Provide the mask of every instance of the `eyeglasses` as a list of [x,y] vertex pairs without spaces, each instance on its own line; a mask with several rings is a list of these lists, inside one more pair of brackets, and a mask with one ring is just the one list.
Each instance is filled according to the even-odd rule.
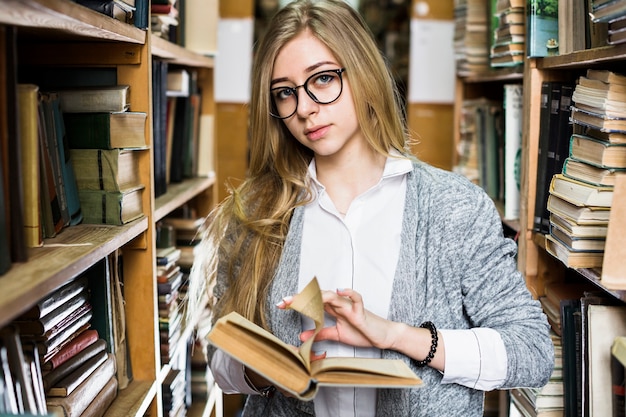
[[342,93],[343,85],[342,73],[345,71],[345,68],[326,70],[318,72],[310,76],[302,85],[293,87],[282,86],[273,88],[270,91],[272,102],[272,108],[269,115],[279,119],[285,119],[290,117],[296,113],[298,104],[298,94],[297,90],[302,87],[313,101],[319,104],[329,104],[337,100]]

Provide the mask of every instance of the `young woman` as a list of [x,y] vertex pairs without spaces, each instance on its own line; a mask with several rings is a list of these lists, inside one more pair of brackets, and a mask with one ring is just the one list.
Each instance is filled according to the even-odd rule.
[[312,324],[284,306],[315,276],[322,287],[328,326],[318,335],[314,350],[321,356],[402,358],[426,384],[419,389],[323,388],[312,402],[301,402],[274,389],[265,380],[220,351],[209,347],[208,357],[215,377],[224,392],[249,394],[243,416],[393,417],[410,416],[482,416],[484,390],[520,386],[541,386],[547,382],[553,367],[553,350],[547,322],[538,302],[532,299],[516,266],[514,242],[503,237],[500,219],[492,202],[483,191],[462,177],[424,164],[409,153],[408,135],[393,80],[362,18],[344,2],[335,0],[298,0],[287,5],[276,14],[257,50],[253,70],[250,131],[250,173],[212,215],[193,275],[194,284],[203,283],[213,291],[215,319],[234,310],[296,346],[309,336]]

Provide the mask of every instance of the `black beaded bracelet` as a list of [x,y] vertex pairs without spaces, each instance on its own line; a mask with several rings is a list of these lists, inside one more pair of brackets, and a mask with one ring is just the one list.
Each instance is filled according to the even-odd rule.
[[420,328],[426,328],[430,330],[432,340],[430,350],[427,356],[424,360],[414,360],[417,367],[423,367],[430,363],[434,357],[438,344],[438,339],[437,330],[434,324],[430,321],[426,321],[420,325]]

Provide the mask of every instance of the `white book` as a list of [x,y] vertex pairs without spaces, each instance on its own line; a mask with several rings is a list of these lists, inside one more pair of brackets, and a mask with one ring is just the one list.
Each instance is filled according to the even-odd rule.
[[504,109],[505,119],[504,172],[504,218],[510,220],[519,218],[520,202],[520,179],[521,157],[522,126],[523,97],[521,84],[504,84],[504,99],[503,103]]

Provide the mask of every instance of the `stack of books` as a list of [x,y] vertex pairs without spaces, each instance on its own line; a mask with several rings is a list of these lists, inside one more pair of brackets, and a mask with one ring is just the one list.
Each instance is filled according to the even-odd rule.
[[132,112],[129,107],[129,85],[116,85],[108,87],[86,87],[59,91],[62,102],[67,139],[70,147],[71,161],[74,169],[83,216],[83,223],[121,225],[143,216],[143,191],[145,187],[140,178],[139,168],[140,150],[146,149],[146,112]]
[[158,36],[171,41],[177,44],[177,28],[179,25],[179,10],[177,9],[175,0],[153,0],[150,7],[151,31]]
[[586,75],[579,78],[572,97],[574,104],[571,115],[575,132],[571,135],[569,157],[564,161],[562,172],[554,175],[551,182],[548,203],[550,214],[550,233],[546,237],[546,249],[570,268],[594,268],[602,266],[604,248],[616,175],[626,173],[626,106],[623,101],[626,96],[626,77],[606,70],[588,70]]
[[490,68],[489,59],[489,20],[486,11],[488,8],[488,4],[487,0],[456,0],[454,8],[455,18],[455,29],[454,42],[457,71],[458,75],[463,76],[486,72]]
[[157,249],[157,281],[159,316],[160,348],[162,363],[169,363],[174,357],[177,352],[183,329],[184,301],[180,293],[184,275],[178,262],[182,252],[174,246],[161,247]]
[[45,397],[47,411],[61,415],[83,415],[88,416],[102,414],[117,396],[118,381],[115,375],[117,367],[115,356],[110,351],[110,345],[93,326],[94,312],[90,298],[90,278],[82,275],[56,290],[37,303],[34,307],[12,322],[12,326],[17,329],[23,344],[25,356],[35,358],[35,363],[39,369],[39,376],[42,386],[41,391]]
[[493,41],[490,51],[490,59],[491,67],[506,67],[522,65],[525,57],[526,49],[525,41],[526,37],[525,24],[525,1],[521,0],[497,0],[493,18],[495,23],[492,35]]

